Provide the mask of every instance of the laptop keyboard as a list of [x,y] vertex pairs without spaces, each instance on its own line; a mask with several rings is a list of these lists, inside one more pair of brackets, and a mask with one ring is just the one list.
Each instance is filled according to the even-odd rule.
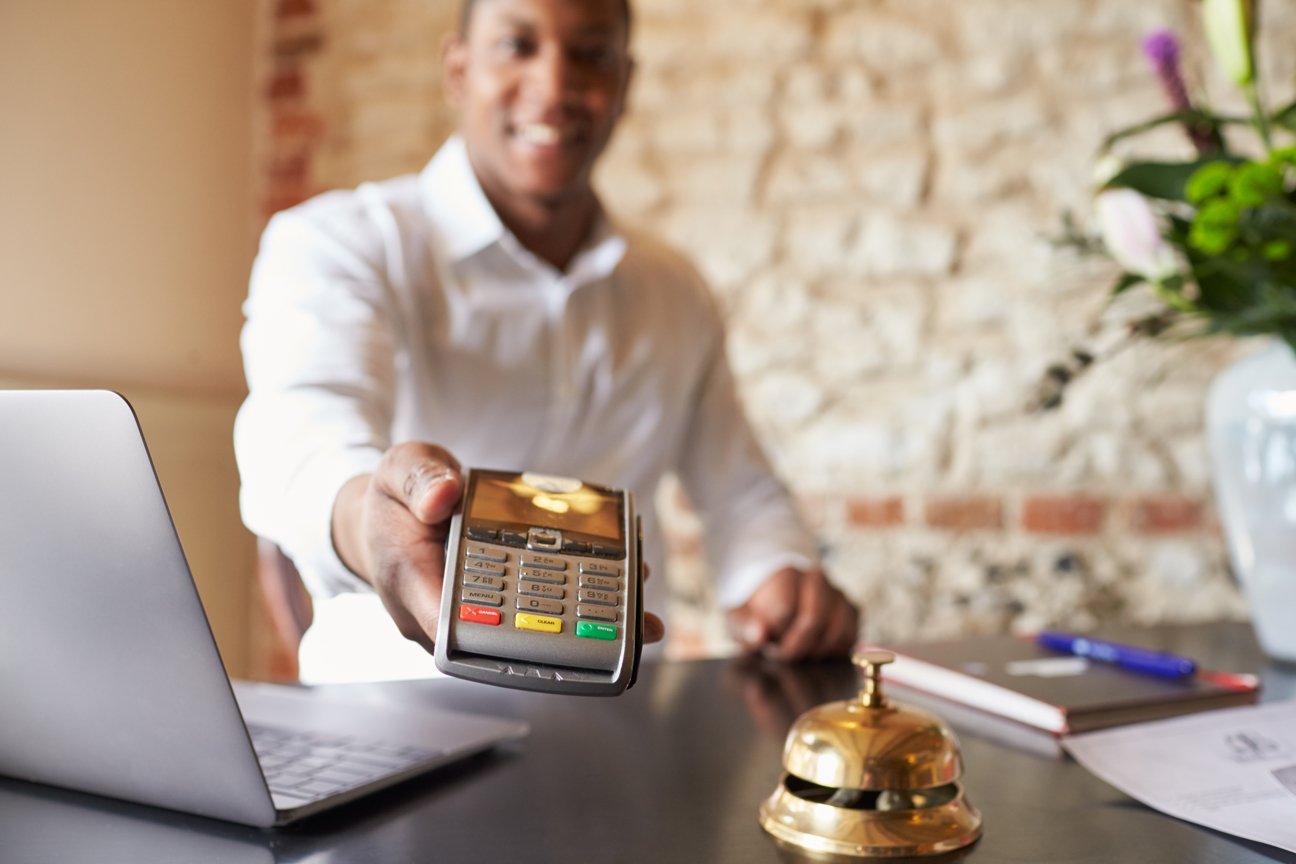
[[439,752],[413,746],[399,746],[377,740],[335,736],[248,724],[248,731],[269,788],[276,800],[276,806],[296,806],[370,783],[383,777],[399,773],[435,757]]

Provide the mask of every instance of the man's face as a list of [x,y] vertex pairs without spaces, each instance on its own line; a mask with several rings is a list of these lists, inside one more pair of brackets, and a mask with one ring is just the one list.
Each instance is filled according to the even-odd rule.
[[476,0],[465,35],[449,44],[445,53],[446,87],[450,100],[460,111],[460,128],[474,166],[488,194],[555,204],[587,190],[593,163],[603,149],[623,109],[631,68],[627,45],[627,26],[616,0]]

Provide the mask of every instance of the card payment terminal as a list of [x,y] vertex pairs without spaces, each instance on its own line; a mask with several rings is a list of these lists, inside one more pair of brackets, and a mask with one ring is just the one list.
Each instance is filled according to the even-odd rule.
[[435,654],[437,668],[449,675],[507,687],[570,694],[617,696],[635,682],[642,645],[642,572],[640,528],[631,493],[554,475],[470,469],[464,473],[464,493],[447,536],[445,575]]

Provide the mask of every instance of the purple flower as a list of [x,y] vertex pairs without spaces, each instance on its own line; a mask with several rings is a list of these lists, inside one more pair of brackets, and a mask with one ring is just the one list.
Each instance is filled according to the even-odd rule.
[[1142,43],[1143,52],[1153,67],[1175,111],[1191,110],[1192,106],[1187,94],[1187,90],[1180,69],[1180,50],[1177,38],[1172,31],[1163,29],[1151,33],[1145,37]]
[[[1143,53],[1152,65],[1175,112],[1184,112],[1194,110],[1180,69],[1180,47],[1175,34],[1167,28],[1149,33],[1142,42]],[[1214,153],[1222,149],[1222,142],[1214,125],[1207,121],[1185,122],[1185,131],[1200,154]]]

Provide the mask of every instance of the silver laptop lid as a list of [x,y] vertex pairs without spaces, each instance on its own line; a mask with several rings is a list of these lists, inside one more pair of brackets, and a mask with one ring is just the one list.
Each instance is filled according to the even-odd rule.
[[0,391],[0,774],[256,825],[273,825],[275,811],[226,676],[133,411],[121,396],[105,391]]

